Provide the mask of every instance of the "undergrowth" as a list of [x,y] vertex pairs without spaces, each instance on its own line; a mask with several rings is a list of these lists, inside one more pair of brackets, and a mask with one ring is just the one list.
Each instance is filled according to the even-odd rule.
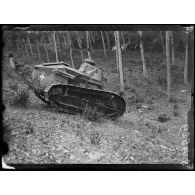
[[83,118],[92,122],[100,123],[104,121],[106,119],[104,114],[98,111],[97,108],[94,107],[94,108],[87,106],[86,106],[82,114],[83,117],[85,117]]
[[5,101],[9,103],[9,105],[13,106],[26,107],[27,107],[27,106],[29,102],[29,93],[28,89],[24,87],[19,85],[17,82],[13,83],[10,82],[8,87],[5,99]]

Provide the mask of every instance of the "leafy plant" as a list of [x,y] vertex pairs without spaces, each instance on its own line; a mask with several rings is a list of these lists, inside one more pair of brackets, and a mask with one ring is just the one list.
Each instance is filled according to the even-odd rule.
[[84,118],[92,122],[102,122],[105,118],[104,114],[98,111],[97,108],[94,108],[86,106],[83,113]]
[[99,145],[100,143],[100,139],[101,141],[99,132],[95,131],[92,131],[90,134],[89,138],[91,143],[91,144],[95,145]]
[[15,106],[19,106],[26,107],[29,101],[29,91],[27,89],[19,87],[19,85],[15,85],[18,86],[14,88],[14,85],[10,85],[9,87],[10,89],[8,101],[9,104]]

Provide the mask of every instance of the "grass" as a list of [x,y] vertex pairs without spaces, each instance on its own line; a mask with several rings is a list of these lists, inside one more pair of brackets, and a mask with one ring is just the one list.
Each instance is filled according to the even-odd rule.
[[[166,75],[166,68],[160,60],[161,56],[154,54],[149,54],[148,67],[149,78],[145,79],[142,75],[142,71],[141,58],[139,53],[127,52],[123,54],[124,74],[126,89],[125,93],[128,109],[124,116],[114,121],[106,119],[94,110],[86,109],[85,115],[70,115],[59,112],[48,107],[42,102],[29,90],[29,102],[27,107],[15,107],[11,106],[6,103],[6,110],[4,114],[6,126],[9,128],[11,141],[9,141],[10,150],[9,154],[5,155],[5,162],[10,163],[56,163],[60,164],[73,163],[101,163],[138,164],[147,163],[152,164],[159,163],[178,164],[187,159],[187,154],[181,151],[186,147],[182,145],[184,139],[179,133],[180,127],[187,123],[187,113],[190,107],[190,93],[180,93],[179,91],[186,88],[179,79],[179,83],[173,85],[172,91],[174,96],[179,101],[175,102],[167,102],[166,97],[166,88],[163,75]],[[115,57],[114,53],[108,52],[108,58],[102,57],[104,53],[97,53],[92,57],[103,71],[108,80],[104,87],[108,90],[119,92],[119,83],[118,76],[116,72]],[[6,96],[12,89],[8,88],[8,78],[4,77],[3,95]],[[158,117],[165,115],[171,118],[163,123],[158,121]],[[173,80],[181,74],[181,69],[174,69],[173,76]],[[79,64],[80,56],[74,54],[76,63]]]

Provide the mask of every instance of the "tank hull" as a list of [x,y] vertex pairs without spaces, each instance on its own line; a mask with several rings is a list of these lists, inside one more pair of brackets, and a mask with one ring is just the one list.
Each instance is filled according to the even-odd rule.
[[102,90],[98,89],[93,89],[85,88],[73,85],[57,84],[52,84],[52,85],[48,87],[43,91],[36,94],[43,101],[47,103],[51,106],[52,106],[56,107],[65,112],[74,114],[79,113],[83,113],[87,107],[89,107],[95,109],[99,112],[100,112],[109,117],[117,117],[121,116],[125,112],[126,104],[124,99],[116,93]]

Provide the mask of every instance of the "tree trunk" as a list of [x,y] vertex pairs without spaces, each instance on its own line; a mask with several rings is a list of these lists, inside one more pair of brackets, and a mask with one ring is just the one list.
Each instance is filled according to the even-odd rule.
[[82,60],[82,63],[84,59],[82,45],[82,41],[80,37],[79,32],[75,35],[77,36],[78,47],[79,46]]
[[123,32],[121,30],[122,41],[123,39],[123,43],[125,46],[125,41]]
[[25,51],[27,58],[29,56],[27,47],[26,46],[24,39],[22,39],[23,44],[24,44]]
[[89,31],[89,43],[91,51],[92,55],[93,54],[93,50],[91,38],[91,33]]
[[110,51],[111,47],[110,46],[110,42],[108,32],[106,32],[106,36],[108,48]]
[[63,31],[62,35],[63,33],[64,43],[65,49],[67,45],[68,44],[65,36],[65,33]]
[[120,44],[119,31],[115,31],[115,36],[116,44],[115,42],[116,46],[116,54],[118,57],[117,56],[118,62],[119,71],[120,83],[120,91],[123,95],[124,93],[124,83],[123,72],[122,61],[122,57]]
[[87,46],[88,58],[91,59],[92,59],[91,56],[89,44],[89,33],[90,32],[86,31],[86,38]]
[[20,48],[19,43],[16,39],[17,52],[18,54],[20,52]]
[[185,57],[184,72],[184,84],[188,84],[188,32],[186,35],[186,40],[185,53]]
[[92,44],[95,44],[95,40],[93,36],[93,35],[92,31],[90,34],[92,42],[94,43]]
[[167,69],[167,87],[168,101],[172,100],[171,99],[171,64],[170,51],[171,31],[166,31],[166,53]]
[[165,55],[165,48],[163,38],[161,30],[160,32],[160,36],[162,44],[163,52],[164,57]]
[[52,34],[53,38],[54,46],[56,58],[56,62],[60,62],[59,61],[57,50],[56,37],[55,36],[56,34],[55,30]]
[[171,30],[171,53],[172,61],[172,65],[176,64],[175,63],[175,58],[174,45],[173,37],[173,33]]
[[67,31],[67,33],[69,44],[69,50],[70,48],[69,52],[70,50],[70,56],[73,69],[74,67],[74,63],[72,53],[72,44],[70,31]]
[[144,54],[144,50],[142,38],[142,31],[138,31],[138,32],[140,36],[140,48],[142,60],[143,66],[143,73],[144,77],[148,78],[146,77],[148,77],[146,66],[145,58]]
[[46,40],[44,34],[42,35],[43,37],[43,44],[45,52],[46,52],[47,62],[49,62],[49,58],[48,51],[46,44]]
[[56,38],[57,42],[58,48],[60,56],[61,56],[61,47],[60,42],[59,33],[56,33],[56,36],[57,40]]
[[46,33],[47,36],[50,44],[51,43],[54,42],[51,40],[53,40],[52,36],[49,35],[51,34]]
[[30,38],[28,37],[31,35],[27,35],[27,38],[29,46],[31,52],[31,56],[33,56],[33,52],[32,47],[30,42]]
[[103,35],[103,32],[101,30],[101,36],[103,45],[104,53],[105,58],[106,56],[106,50],[105,43]]
[[36,36],[35,35],[36,44],[38,55],[39,56],[39,60],[41,60],[41,58],[39,46],[38,41]]
[[114,48],[115,46],[116,54],[116,67],[118,74],[119,72],[119,57],[118,59],[119,56],[117,46],[117,44],[116,44],[118,40],[117,41],[116,32],[114,31],[115,44]]
[[[21,51],[23,51],[23,45],[21,40],[19,36],[18,39],[18,41]],[[25,52],[25,49],[24,50]]]

